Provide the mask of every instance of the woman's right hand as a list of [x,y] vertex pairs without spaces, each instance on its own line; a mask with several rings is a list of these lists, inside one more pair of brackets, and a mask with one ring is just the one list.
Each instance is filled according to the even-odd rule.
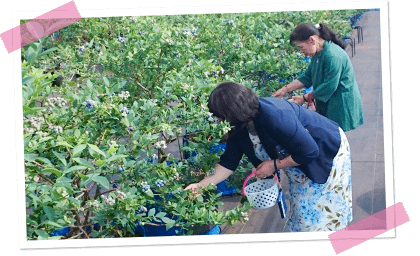
[[198,183],[193,183],[189,185],[184,189],[184,191],[187,190],[191,190],[191,191],[196,194],[198,193],[198,189],[202,186]]
[[285,87],[283,87],[279,89],[272,94],[275,98],[276,97],[282,98],[286,92]]

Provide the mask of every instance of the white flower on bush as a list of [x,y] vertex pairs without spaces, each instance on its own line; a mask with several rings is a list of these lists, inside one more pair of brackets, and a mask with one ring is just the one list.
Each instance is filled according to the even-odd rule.
[[129,98],[130,97],[130,93],[127,91],[121,91],[118,95],[119,97],[125,100]]
[[69,196],[68,192],[64,190],[61,194],[63,196],[61,197],[68,198]]
[[231,129],[232,128],[225,126],[227,127],[223,127],[222,129],[223,133],[228,133]]
[[169,124],[163,123],[161,126],[161,128],[164,132],[169,131],[171,130],[171,126]]
[[63,132],[63,130],[62,126],[55,126],[51,125],[50,127],[49,125],[49,130],[51,130],[51,131],[56,133],[59,134]]
[[90,201],[86,203],[87,208],[88,207],[92,207],[99,208],[99,202],[96,200],[92,201],[94,202],[90,202]]
[[186,91],[190,90],[191,88],[192,90],[192,86],[188,85],[189,84],[182,83],[181,86],[182,89]]
[[40,181],[40,177],[37,175],[36,176],[35,175],[33,179],[35,182],[39,182]]
[[[37,128],[35,129],[39,131],[41,126],[44,122],[44,118],[42,117],[36,118],[38,117],[32,117],[28,119],[27,122],[30,122],[32,127]],[[34,132],[34,129],[30,128],[26,130],[31,134],[35,133]]]
[[117,145],[116,141],[112,140],[110,141],[111,143],[107,145],[111,148],[115,148],[118,147],[118,143]]
[[116,190],[117,198],[125,199],[127,197],[126,193],[123,192],[119,190]]
[[67,102],[64,98],[58,97],[50,97],[52,98],[48,98],[44,105],[46,107],[50,110],[52,110],[53,107],[57,106],[61,108],[65,106],[67,103]]
[[167,148],[166,142],[163,140],[161,141],[160,141],[156,143],[155,144],[155,148],[159,149],[163,149]]
[[242,42],[240,42],[235,45],[236,48],[240,48],[244,46],[243,45]]

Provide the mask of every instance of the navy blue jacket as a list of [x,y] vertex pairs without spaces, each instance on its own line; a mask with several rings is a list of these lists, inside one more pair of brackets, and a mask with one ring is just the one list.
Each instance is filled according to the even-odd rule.
[[[315,182],[322,184],[326,182],[331,171],[333,160],[339,149],[341,142],[341,138],[338,124],[331,120],[317,113],[300,106],[292,102],[282,99],[270,97],[271,98],[259,98],[259,112],[253,120],[255,128],[262,144],[271,159],[277,158],[276,153],[276,145],[286,149],[294,161],[299,164],[298,168],[310,179]],[[249,137],[248,130],[245,126],[229,137],[226,145],[226,149],[224,153],[220,158],[219,164],[232,171],[236,170],[244,153],[256,168],[261,162],[255,155],[253,145]]]

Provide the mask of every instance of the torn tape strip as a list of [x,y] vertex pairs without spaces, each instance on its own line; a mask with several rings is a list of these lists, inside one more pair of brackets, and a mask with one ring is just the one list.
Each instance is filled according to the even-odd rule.
[[1,34],[0,35],[8,52],[10,53],[22,47],[42,38],[63,28],[81,20],[81,17],[74,2],[72,1],[48,12],[38,17],[13,28]]
[[401,202],[396,204],[357,222],[346,227],[329,235],[329,237],[333,247],[337,254],[366,241],[409,221],[408,216]]

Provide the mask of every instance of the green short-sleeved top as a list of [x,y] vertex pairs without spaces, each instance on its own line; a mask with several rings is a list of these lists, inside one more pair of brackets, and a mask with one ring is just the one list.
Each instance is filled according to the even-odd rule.
[[307,70],[298,78],[307,88],[313,86],[314,95],[317,105],[317,112],[338,123],[341,128],[345,131],[351,130],[363,124],[362,102],[359,89],[355,79],[354,71],[348,55],[342,48],[331,41],[326,41],[322,50],[315,54],[312,58]]

